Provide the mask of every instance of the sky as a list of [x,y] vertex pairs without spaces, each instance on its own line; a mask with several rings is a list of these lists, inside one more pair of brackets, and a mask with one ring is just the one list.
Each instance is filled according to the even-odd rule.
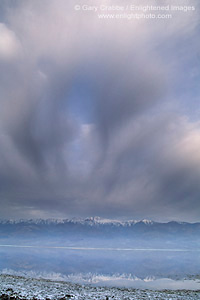
[[[62,218],[96,216],[119,219],[150,219],[158,221],[173,220],[195,222],[200,221],[200,41],[199,0],[131,0],[90,0],[81,1],[61,0],[0,0],[0,208],[0,218]],[[196,7],[193,12],[173,11],[172,19],[103,19],[98,17],[98,12],[83,9],[83,3],[90,6],[127,5],[183,5]],[[80,9],[76,10],[74,5],[80,5]]]

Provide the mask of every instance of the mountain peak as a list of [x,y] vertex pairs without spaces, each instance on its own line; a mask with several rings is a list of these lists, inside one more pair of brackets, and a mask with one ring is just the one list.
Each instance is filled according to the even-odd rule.
[[147,225],[151,225],[155,223],[154,221],[146,219],[142,219],[144,220],[140,221]]

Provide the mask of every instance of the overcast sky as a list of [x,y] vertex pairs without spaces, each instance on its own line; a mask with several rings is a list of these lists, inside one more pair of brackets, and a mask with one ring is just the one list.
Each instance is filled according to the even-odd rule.
[[[152,0],[151,4],[158,5],[164,4],[191,5],[197,7],[194,12],[174,12],[171,20],[128,20],[124,19],[108,20],[98,19],[98,14],[94,12],[74,10],[74,5],[83,1],[59,0],[0,0],[0,208],[0,218],[58,218],[96,216],[113,218],[140,219],[145,218],[162,221],[173,220],[200,221],[200,63],[199,0]],[[127,4],[131,1],[88,0],[84,2],[90,5]],[[148,0],[133,0],[135,5],[150,4]]]

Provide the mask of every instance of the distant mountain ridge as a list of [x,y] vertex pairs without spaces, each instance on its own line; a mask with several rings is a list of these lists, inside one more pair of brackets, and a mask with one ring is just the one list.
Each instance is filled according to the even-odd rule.
[[161,224],[177,224],[181,225],[192,224],[200,224],[200,222],[193,223],[185,222],[172,221],[166,222],[157,222],[150,220],[146,219],[138,220],[131,220],[123,221],[115,219],[107,219],[96,216],[94,217],[83,218],[59,219],[50,218],[48,219],[20,219],[16,220],[12,219],[0,219],[0,225],[3,224],[23,224],[27,223],[27,224],[48,225],[66,224],[69,223],[87,225],[93,226],[94,225],[104,225],[125,226],[132,226],[138,224],[152,225]]
[[123,221],[110,219],[106,219],[98,217],[89,217],[87,218],[82,218],[62,219],[51,219],[53,218],[45,219],[18,219],[20,220],[4,219],[5,220],[0,219],[0,224],[23,224],[21,223],[34,224],[51,225],[71,223],[77,224],[88,225],[92,226],[95,225],[104,225],[125,226],[129,226],[134,225],[141,222],[147,225],[151,225],[151,224],[157,223],[151,220],[149,220],[143,219],[145,220],[133,220]]
[[173,221],[165,223],[156,222],[146,219],[138,221],[133,220],[125,221],[105,219],[98,217],[91,217],[84,219],[75,218],[71,219],[55,219],[5,220],[0,220],[0,244],[40,244],[79,247],[120,247],[124,248],[128,247],[145,248],[186,248],[200,249],[200,223],[195,223],[179,222]]

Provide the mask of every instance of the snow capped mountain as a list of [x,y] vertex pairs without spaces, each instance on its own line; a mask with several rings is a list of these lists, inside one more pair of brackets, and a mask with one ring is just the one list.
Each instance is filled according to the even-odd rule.
[[133,220],[123,221],[115,219],[111,219],[101,218],[97,216],[93,217],[91,217],[84,219],[73,219],[70,221],[77,223],[85,224],[90,225],[99,225],[97,224],[106,225],[124,226],[129,226],[134,225],[138,223],[143,223],[146,225],[151,225],[155,223],[154,221],[150,220],[145,220],[147,219],[141,220]]
[[105,225],[120,226],[124,226],[126,227],[134,225],[139,223],[141,224],[142,223],[146,225],[152,225],[156,223],[155,221],[143,219],[144,220],[133,220],[123,221],[115,219],[107,219],[96,216],[94,217],[82,218],[62,219],[26,219],[12,220],[14,219],[6,220],[0,220],[0,224],[21,224],[26,223],[26,224],[47,225],[51,225],[71,223],[78,224],[93,226],[96,225]]
[[134,224],[138,221],[122,221],[114,219],[109,219],[101,218],[97,216],[93,217],[89,217],[85,219],[75,219],[75,218],[71,220],[72,222],[77,223],[93,226],[94,225],[104,225],[121,226],[127,226],[129,224]]
[[138,224],[143,225],[152,226],[150,225],[164,224],[175,225],[173,226],[179,225],[196,224],[200,224],[198,223],[192,223],[184,222],[172,221],[164,223],[161,223],[146,219],[138,220],[129,220],[121,221],[123,220],[112,219],[102,218],[98,216],[94,216],[94,217],[81,218],[61,219],[56,219],[52,218],[46,219],[20,219],[16,220],[12,219],[0,219],[0,224],[8,225],[9,224],[17,225],[18,224],[42,225],[47,225],[76,224],[92,226],[107,225],[115,226],[120,227],[128,227],[133,226]]
[[32,245],[35,244],[45,243],[51,245],[86,247],[98,247],[96,248],[108,247],[125,248],[130,247],[143,248],[153,247],[158,249],[166,247],[168,248],[172,247],[179,248],[181,244],[185,248],[199,248],[200,242],[200,223],[182,223],[173,221],[166,223],[160,223],[145,219],[137,221],[133,220],[125,221],[95,217],[91,217],[83,219],[76,218],[70,219],[53,219],[9,220],[4,220],[0,221],[0,242],[3,244],[14,244],[23,243]]
[[144,220],[140,221],[147,225],[151,225],[155,223],[155,222],[151,220],[143,219]]

